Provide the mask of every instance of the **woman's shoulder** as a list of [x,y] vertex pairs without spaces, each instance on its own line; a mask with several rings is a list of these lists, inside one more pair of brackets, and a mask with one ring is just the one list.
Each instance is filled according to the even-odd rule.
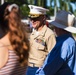
[[7,47],[5,47],[3,43],[0,42],[0,62],[1,60],[0,64],[0,68],[1,68],[5,65],[8,60],[8,51]]

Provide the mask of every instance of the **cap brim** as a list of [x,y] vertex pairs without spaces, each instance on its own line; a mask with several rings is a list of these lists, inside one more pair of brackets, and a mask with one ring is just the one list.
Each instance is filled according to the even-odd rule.
[[71,26],[68,27],[58,23],[55,21],[51,21],[50,24],[57,27],[65,30],[72,33],[76,33],[76,28]]
[[64,28],[64,30],[65,30],[72,33],[76,33],[76,28],[74,27],[69,27],[71,26]]
[[28,15],[29,18],[36,18],[40,16],[34,16]]
[[31,18],[36,18],[40,16],[42,14],[29,14],[28,17]]

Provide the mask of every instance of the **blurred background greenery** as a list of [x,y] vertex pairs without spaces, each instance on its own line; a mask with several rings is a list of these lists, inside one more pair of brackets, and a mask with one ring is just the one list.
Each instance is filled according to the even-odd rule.
[[[64,10],[72,12],[76,17],[76,0],[0,0],[0,4],[3,4],[5,2],[13,2],[17,4],[18,4],[21,10],[22,19],[26,20],[28,18],[29,10],[28,6],[29,4],[34,5],[41,6],[45,8],[49,9],[49,13],[48,11],[47,14],[51,20],[50,16],[51,18],[52,16],[55,17],[58,10]],[[73,34],[73,35],[75,38],[76,40],[76,34]],[[49,4],[49,5],[48,6],[48,4]]]
[[[49,9],[49,12],[46,13],[50,16],[55,16],[58,10],[64,10],[72,12],[76,17],[76,1],[76,0],[4,0],[0,0],[0,4],[2,4],[2,2],[13,2],[19,5],[21,10],[22,16],[22,18],[27,18],[28,14],[29,14],[29,10],[28,5],[30,4],[44,7],[45,8]],[[73,9],[73,4],[75,7],[74,6],[75,9]],[[48,5],[48,1],[49,1],[49,4],[51,5]]]

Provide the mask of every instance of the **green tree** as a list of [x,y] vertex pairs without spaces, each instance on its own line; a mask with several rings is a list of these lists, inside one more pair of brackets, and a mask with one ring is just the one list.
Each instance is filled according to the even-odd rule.
[[76,17],[76,0],[70,0],[71,2],[72,3],[73,3],[75,7],[74,14]]
[[18,4],[20,6],[24,4],[28,4],[28,1],[26,0],[8,0],[8,2],[12,2]]
[[34,5],[38,5],[38,0],[34,0]]
[[[76,15],[76,10],[73,10],[72,4],[70,3],[73,3],[76,7],[76,0],[50,0],[49,4],[50,2],[50,6],[47,6],[47,0],[6,0],[4,1],[13,2],[19,5],[23,15],[24,16],[28,15],[29,11],[29,9],[27,5],[30,4],[34,5],[33,4],[38,6],[42,6],[42,7],[47,8],[51,11],[48,12],[49,15],[54,15],[55,16],[58,10],[63,10],[70,11]],[[59,2],[59,6],[58,4]],[[57,2],[58,2],[58,3],[57,4]]]

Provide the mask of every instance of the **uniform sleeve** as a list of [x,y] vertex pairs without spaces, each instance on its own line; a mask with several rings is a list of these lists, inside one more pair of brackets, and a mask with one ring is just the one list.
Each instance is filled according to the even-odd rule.
[[53,34],[49,36],[46,41],[47,47],[48,52],[50,52],[55,45],[56,43],[56,39],[54,34]]

